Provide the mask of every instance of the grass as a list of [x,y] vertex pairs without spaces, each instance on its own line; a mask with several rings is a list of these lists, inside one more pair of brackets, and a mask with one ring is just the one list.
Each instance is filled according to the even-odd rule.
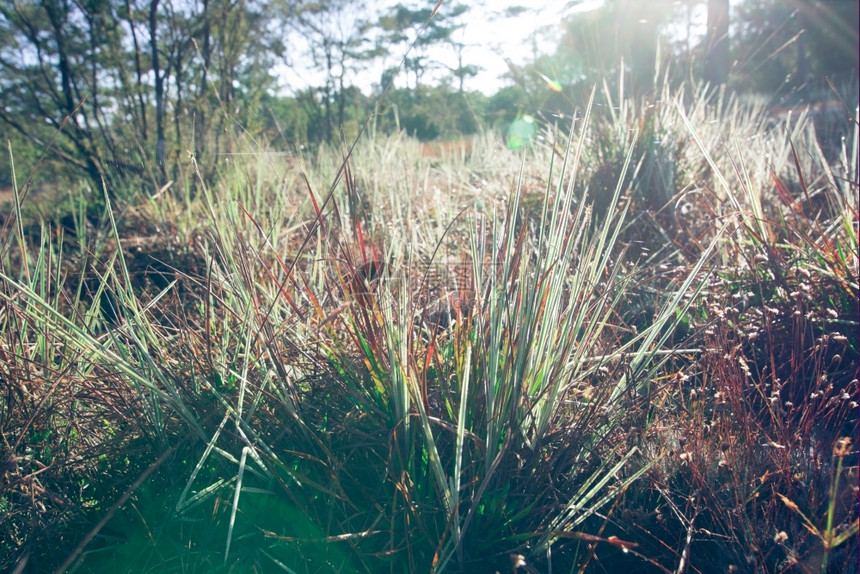
[[150,197],[111,205],[113,195],[90,189],[69,193],[67,216],[26,217],[16,188],[14,212],[5,218],[0,265],[3,480],[0,484],[0,565],[10,571],[560,572],[636,570],[662,572],[856,572],[858,510],[856,493],[858,258],[858,128],[855,116],[840,123],[846,137],[839,157],[826,157],[806,119],[769,128],[765,110],[720,94],[665,92],[657,104],[630,100],[605,88],[595,92],[568,134],[548,127],[535,147],[513,153],[492,132],[439,157],[424,157],[418,143],[404,136],[362,138],[351,152],[335,146],[290,159],[253,147],[210,180],[190,156],[181,182]]

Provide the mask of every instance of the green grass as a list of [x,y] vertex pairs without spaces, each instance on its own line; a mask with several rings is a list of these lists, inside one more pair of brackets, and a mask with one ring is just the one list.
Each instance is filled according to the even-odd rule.
[[334,147],[288,160],[240,141],[250,151],[208,180],[191,156],[183,182],[150,197],[113,206],[102,189],[70,194],[68,229],[23,215],[26,202],[5,218],[0,263],[0,427],[4,449],[0,504],[0,564],[6,569],[150,572],[350,572],[511,571],[617,571],[625,568],[663,572],[782,571],[852,572],[857,551],[856,448],[845,438],[857,435],[858,124],[846,118],[843,154],[826,159],[804,117],[783,129],[768,129],[765,110],[701,92],[667,92],[655,105],[596,90],[569,134],[547,129],[537,145],[514,153],[492,132],[440,158],[423,158],[419,144],[404,136],[361,138],[351,153]]

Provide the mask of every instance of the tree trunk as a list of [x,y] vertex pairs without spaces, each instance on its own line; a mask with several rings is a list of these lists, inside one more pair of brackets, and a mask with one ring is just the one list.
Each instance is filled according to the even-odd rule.
[[144,142],[148,140],[148,132],[146,108],[146,104],[141,56],[141,47],[137,37],[134,16],[130,0],[125,0],[125,6],[128,24],[132,39],[132,43],[134,50],[134,59],[136,82],[135,90],[137,98],[136,102],[139,110],[138,128]]
[[729,21],[729,0],[708,0],[707,31],[705,69],[704,78],[713,86],[727,83],[730,64]]
[[208,110],[207,106],[208,96],[208,76],[211,63],[211,23],[210,0],[202,0],[202,32],[203,36],[202,51],[203,65],[201,71],[201,79],[198,87],[196,100],[194,104],[194,147],[193,152],[200,157],[206,150],[206,136],[208,120]]
[[797,13],[799,33],[796,43],[797,56],[794,77],[792,78],[793,84],[802,91],[806,91],[809,72],[807,43],[808,21],[806,11],[813,8],[809,6],[803,6]]
[[[154,78],[155,97],[156,109],[156,155],[163,155],[164,137],[164,117],[165,113],[164,96],[164,75],[161,71],[160,66],[157,36],[158,32],[157,23],[157,11],[160,0],[151,0],[149,12],[149,26],[151,57],[151,61]],[[163,162],[157,161],[158,166],[164,176],[163,167]]]

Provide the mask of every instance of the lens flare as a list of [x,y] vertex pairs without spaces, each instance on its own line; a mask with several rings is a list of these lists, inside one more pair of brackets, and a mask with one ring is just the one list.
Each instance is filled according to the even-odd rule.
[[563,90],[561,83],[556,80],[554,80],[543,74],[538,71],[538,75],[546,82],[547,86],[550,90],[554,92],[561,93]]
[[535,137],[537,132],[537,125],[533,116],[525,114],[518,117],[510,126],[507,133],[508,139],[508,144],[510,149],[515,150],[525,147],[531,144]]

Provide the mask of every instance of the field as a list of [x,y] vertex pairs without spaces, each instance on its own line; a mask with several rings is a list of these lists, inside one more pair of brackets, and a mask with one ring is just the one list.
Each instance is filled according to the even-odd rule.
[[498,133],[432,147],[370,130],[355,142],[288,157],[240,138],[232,161],[203,167],[190,153],[168,188],[129,192],[80,186],[54,191],[50,200],[29,194],[22,175],[3,214],[0,259],[0,533],[0,570],[14,572],[691,572],[858,572],[858,537],[858,136],[856,100],[822,113],[774,118],[760,105],[702,92],[665,92],[655,104],[597,89],[569,124],[544,125],[533,146],[511,151]]

